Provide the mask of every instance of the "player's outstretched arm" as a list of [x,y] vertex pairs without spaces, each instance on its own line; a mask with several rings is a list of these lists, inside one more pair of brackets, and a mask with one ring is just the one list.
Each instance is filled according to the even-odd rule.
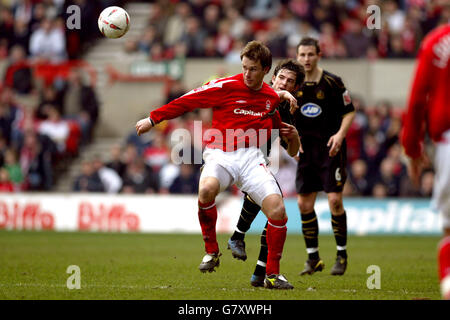
[[142,119],[137,122],[135,127],[136,129],[137,135],[139,136],[144,133],[149,131],[152,129],[153,125],[149,117],[146,118]]
[[278,90],[276,91],[279,96],[281,101],[285,101],[286,100],[289,102],[290,106],[290,113],[292,114],[298,109],[297,100],[291,93],[285,90]]
[[303,149],[301,143],[300,138],[296,129],[295,126],[282,122],[282,126],[280,130],[281,137],[286,140],[287,140],[288,146],[287,150],[288,154],[292,157],[296,156],[299,152],[303,154]]

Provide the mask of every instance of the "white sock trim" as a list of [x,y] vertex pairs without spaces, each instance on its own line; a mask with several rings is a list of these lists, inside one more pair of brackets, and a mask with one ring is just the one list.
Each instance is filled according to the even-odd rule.
[[307,253],[309,254],[313,253],[318,252],[319,248],[318,250],[318,247],[314,248],[306,248]]
[[264,267],[266,267],[266,263],[262,261],[258,260],[257,263],[257,265]]
[[346,250],[346,246],[337,246],[337,250],[340,251]]
[[207,207],[201,207],[199,206],[200,209],[205,210],[209,209],[215,206],[216,205],[214,202],[213,204]]
[[243,234],[247,233],[240,230],[236,227],[235,231],[242,234]]
[[278,226],[270,223],[269,221],[268,223],[269,225],[273,227],[281,229],[286,227],[286,224],[282,226]]

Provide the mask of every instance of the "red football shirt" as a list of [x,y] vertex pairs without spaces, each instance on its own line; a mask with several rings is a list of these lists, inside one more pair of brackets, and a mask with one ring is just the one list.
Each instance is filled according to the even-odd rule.
[[277,129],[281,127],[281,117],[276,109],[280,100],[278,94],[265,82],[259,90],[250,89],[244,83],[242,73],[234,76],[213,80],[200,87],[193,90],[150,113],[150,117],[156,124],[164,120],[172,119],[197,108],[213,108],[212,128],[203,133],[204,144],[210,148],[219,148],[225,151],[232,151],[236,148],[254,146],[259,147],[265,144],[270,137],[272,128]]
[[427,130],[430,136],[433,141],[441,141],[443,132],[450,129],[450,69],[449,65],[450,49],[450,24],[446,24],[430,32],[423,41],[418,57],[417,67],[410,94],[407,113],[404,119],[404,125],[402,135],[402,143],[408,156],[415,158],[419,157],[423,148],[422,144],[424,137],[425,130]]

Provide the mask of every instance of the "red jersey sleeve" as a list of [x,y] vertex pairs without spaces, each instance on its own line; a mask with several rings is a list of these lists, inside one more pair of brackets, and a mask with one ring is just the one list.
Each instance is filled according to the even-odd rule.
[[432,60],[430,47],[424,43],[421,48],[418,57],[415,73],[410,91],[407,114],[404,117],[404,121],[402,137],[402,144],[407,155],[413,158],[419,157],[423,150],[423,143],[425,132],[426,107],[429,88],[432,82],[432,76],[434,67],[431,62]]
[[227,94],[228,90],[227,83],[234,80],[227,78],[213,80],[198,88],[194,89],[180,97],[157,109],[150,112],[150,117],[153,121],[156,124],[164,120],[168,120],[173,119],[187,112],[193,111],[194,109],[201,108],[211,108],[220,104],[221,99]]
[[423,150],[423,143],[425,131],[427,131],[431,139],[437,142],[441,140],[444,132],[450,129],[450,111],[448,103],[450,96],[449,92],[450,74],[449,57],[450,29],[450,23],[439,27],[428,34],[421,45],[414,77],[410,91],[407,114],[405,115],[403,129],[401,136],[401,141],[407,155],[413,158],[419,157]]

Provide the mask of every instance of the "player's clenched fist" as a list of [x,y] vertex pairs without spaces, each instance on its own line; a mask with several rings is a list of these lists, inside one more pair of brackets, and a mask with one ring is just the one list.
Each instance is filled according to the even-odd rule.
[[145,118],[140,120],[136,123],[135,129],[136,128],[137,135],[139,136],[144,133],[149,131],[153,126],[149,118]]

